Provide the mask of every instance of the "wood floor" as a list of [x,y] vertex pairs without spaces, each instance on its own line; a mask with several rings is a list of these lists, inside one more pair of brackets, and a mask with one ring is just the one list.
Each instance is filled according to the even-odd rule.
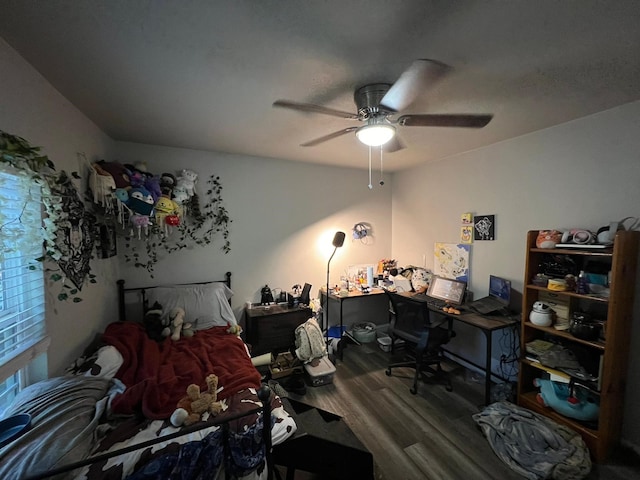
[[[412,373],[409,369],[395,370],[390,378],[384,372],[391,358],[373,343],[360,346],[349,346],[344,352],[344,360],[336,362],[336,373],[332,384],[318,387],[308,387],[305,396],[289,393],[289,397],[341,416],[354,433],[373,455],[375,463],[375,479],[380,480],[446,479],[450,480],[523,479],[493,453],[487,441],[472,419],[472,415],[482,410],[483,386],[471,380],[462,367],[452,364],[444,369],[451,369],[453,392],[447,392],[444,386],[420,383],[418,393],[413,396],[409,391]],[[640,477],[640,465],[636,457],[628,452],[619,452],[608,465],[594,465],[588,479],[620,480]],[[297,471],[295,479],[316,479],[320,477]]]

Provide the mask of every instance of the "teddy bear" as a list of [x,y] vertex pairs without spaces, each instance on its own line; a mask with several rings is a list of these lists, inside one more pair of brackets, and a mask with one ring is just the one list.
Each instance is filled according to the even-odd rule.
[[231,322],[227,322],[227,333],[236,335],[239,337],[242,333],[243,332],[242,327],[238,324],[232,324]]
[[163,330],[162,335],[165,337],[170,336],[172,340],[176,341],[183,337],[192,337],[194,334],[194,330],[191,323],[185,323],[185,311],[180,307],[175,307],[170,312],[168,317],[169,319],[169,325]]
[[201,420],[206,413],[215,416],[222,411],[227,410],[226,402],[217,400],[218,386],[218,377],[214,374],[210,374],[204,379],[207,386],[206,392],[202,392],[198,384],[191,384],[187,387],[186,396],[179,400],[176,409],[171,416],[170,420],[173,426],[178,427],[183,425],[188,426]]

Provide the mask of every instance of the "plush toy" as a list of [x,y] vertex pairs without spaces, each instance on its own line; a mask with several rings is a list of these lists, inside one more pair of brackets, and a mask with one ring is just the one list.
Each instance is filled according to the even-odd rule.
[[158,302],[155,302],[151,308],[144,314],[143,322],[146,332],[150,339],[161,343],[165,337],[163,334],[165,327],[162,317],[163,312],[162,307]]
[[129,198],[126,204],[133,212],[141,215],[148,216],[152,216],[155,202],[150,192],[145,187],[137,187],[131,189],[129,192]]
[[176,177],[171,173],[164,172],[160,176],[160,187],[162,195],[168,198],[172,198],[174,189],[176,185],[177,181]]
[[228,327],[226,331],[231,334],[236,334],[234,335],[240,336],[243,330],[239,324],[232,324],[229,322],[227,322]]
[[191,170],[183,169],[180,177],[178,177],[177,186],[184,187],[187,193],[189,198],[193,196],[195,192],[195,185],[197,178],[197,173]]
[[169,326],[163,330],[163,336],[169,336],[170,334],[172,340],[176,341],[183,337],[191,337],[195,334],[191,323],[185,323],[184,319],[185,315],[185,311],[180,307],[173,308],[169,314]]
[[598,419],[599,411],[599,405],[597,396],[592,394],[587,390],[581,387],[561,382],[557,382],[545,379],[536,378],[533,382],[534,386],[540,388],[540,392],[537,395],[536,399],[542,406],[549,406],[556,411],[564,416],[584,421],[594,421]]
[[205,379],[207,387],[206,392],[201,392],[199,385],[192,384],[187,387],[187,394],[178,402],[177,407],[171,416],[170,421],[176,428],[183,425],[187,426],[207,418],[202,417],[206,414],[215,416],[222,411],[227,410],[226,401],[217,401],[218,387],[218,377],[214,374],[210,374]]

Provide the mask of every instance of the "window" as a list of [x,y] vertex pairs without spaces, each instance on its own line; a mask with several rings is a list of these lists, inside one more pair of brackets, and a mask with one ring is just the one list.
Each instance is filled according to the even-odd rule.
[[34,259],[42,256],[42,215],[41,190],[37,182],[28,174],[4,165],[0,165],[0,263],[0,413],[14,397],[17,392],[25,385],[27,368],[33,359],[46,351],[49,341],[46,335],[45,322],[45,285],[42,265]]

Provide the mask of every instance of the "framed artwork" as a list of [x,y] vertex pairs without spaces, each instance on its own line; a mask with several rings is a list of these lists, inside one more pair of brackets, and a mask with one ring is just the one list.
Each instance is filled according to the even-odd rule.
[[474,240],[479,241],[484,240],[488,240],[490,241],[495,240],[495,215],[476,215],[474,218]]
[[473,217],[472,213],[463,213],[461,216],[461,224],[464,226],[468,225],[472,225],[473,221]]
[[436,242],[434,246],[434,274],[440,276],[452,279],[464,281],[468,281],[469,273],[469,262],[470,246],[462,244],[453,244]]
[[473,230],[473,226],[471,225],[463,225],[461,228],[460,242],[463,244],[471,244],[473,241],[474,235]]

